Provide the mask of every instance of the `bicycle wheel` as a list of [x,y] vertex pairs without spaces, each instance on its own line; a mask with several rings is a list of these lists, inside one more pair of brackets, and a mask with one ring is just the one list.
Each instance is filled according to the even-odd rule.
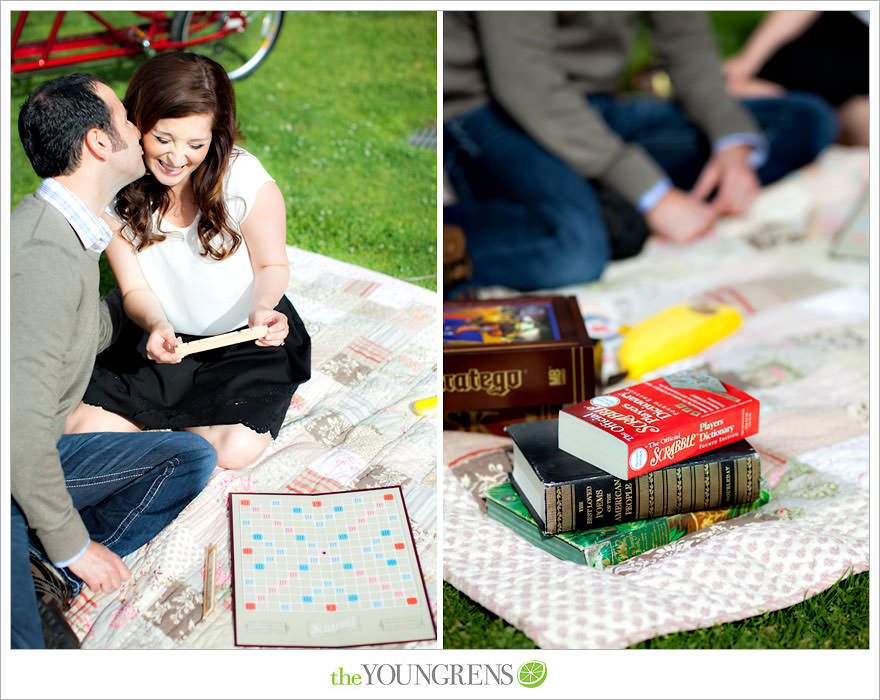
[[247,77],[265,60],[277,41],[284,18],[284,11],[252,11],[230,12],[185,11],[172,13],[171,36],[173,41],[192,42],[220,32],[230,32],[216,39],[186,46],[185,50],[204,55],[218,62],[227,72],[231,80],[238,80]]

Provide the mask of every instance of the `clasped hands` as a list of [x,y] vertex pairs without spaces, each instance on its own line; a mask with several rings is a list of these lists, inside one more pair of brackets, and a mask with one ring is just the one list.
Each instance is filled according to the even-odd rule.
[[736,145],[714,153],[705,166],[690,193],[673,186],[645,216],[647,224],[653,232],[674,242],[683,243],[691,241],[709,230],[720,216],[746,214],[760,189],[760,183],[755,173],[748,163],[750,146]]
[[[166,320],[161,320],[154,324],[150,331],[146,344],[146,354],[149,359],[159,363],[175,364],[182,361],[183,356],[176,353],[174,348],[183,341],[176,334],[171,324]],[[249,314],[248,327],[264,325],[269,329],[267,335],[254,341],[257,345],[265,347],[279,346],[283,343],[289,332],[289,325],[286,315],[276,310],[265,307],[258,307]]]

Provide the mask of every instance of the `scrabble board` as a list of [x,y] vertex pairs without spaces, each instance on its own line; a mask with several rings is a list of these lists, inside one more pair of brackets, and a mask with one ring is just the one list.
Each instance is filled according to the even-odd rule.
[[235,640],[236,646],[280,646],[333,647],[381,644],[437,639],[435,628],[400,486],[319,494],[261,493],[230,493],[230,504],[233,568]]

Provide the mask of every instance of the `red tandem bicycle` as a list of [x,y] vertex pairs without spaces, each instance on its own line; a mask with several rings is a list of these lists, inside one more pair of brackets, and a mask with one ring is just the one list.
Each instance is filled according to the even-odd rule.
[[233,81],[247,77],[266,59],[277,41],[284,19],[284,11],[143,11],[127,13],[136,16],[134,23],[113,22],[99,12],[89,11],[83,12],[98,24],[94,31],[67,35],[60,31],[67,12],[56,12],[46,38],[22,41],[31,11],[22,11],[18,16],[12,35],[12,71],[14,75],[41,70],[57,68],[105,59],[135,56],[141,54],[149,56],[159,52],[184,49],[203,53],[221,64]]

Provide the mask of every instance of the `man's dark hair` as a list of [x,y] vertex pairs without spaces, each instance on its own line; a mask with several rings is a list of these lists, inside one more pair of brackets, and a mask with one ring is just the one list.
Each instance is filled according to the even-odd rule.
[[101,78],[92,74],[75,73],[56,78],[38,86],[22,106],[18,118],[19,135],[27,155],[37,175],[43,178],[69,174],[76,170],[80,162],[82,146],[88,131],[93,128],[98,128],[108,134],[115,150],[125,146],[112,124],[109,108],[96,91],[98,84],[108,84]]

